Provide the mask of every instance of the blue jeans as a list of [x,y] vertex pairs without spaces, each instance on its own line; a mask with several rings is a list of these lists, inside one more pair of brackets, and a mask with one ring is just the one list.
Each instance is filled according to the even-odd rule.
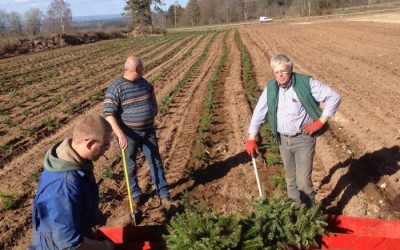
[[142,193],[138,184],[136,158],[139,147],[140,148],[149,162],[150,170],[152,179],[156,186],[157,191],[160,197],[163,198],[169,196],[168,185],[164,173],[163,165],[161,159],[158,146],[155,129],[152,127],[144,130],[124,128],[124,132],[127,138],[128,146],[125,150],[126,154],[127,167],[129,179],[130,184],[131,194],[133,198],[138,196],[142,194]]
[[283,161],[285,169],[285,178],[286,180],[288,197],[295,200],[299,206],[302,202],[309,208],[314,205],[315,202],[313,185],[311,177],[312,177],[312,168],[315,149],[316,138],[308,135],[299,134],[295,136],[286,136],[280,135],[281,143],[279,147],[280,149],[281,157]]

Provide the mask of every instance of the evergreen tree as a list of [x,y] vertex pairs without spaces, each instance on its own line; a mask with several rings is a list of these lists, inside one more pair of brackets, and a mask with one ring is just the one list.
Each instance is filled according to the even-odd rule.
[[194,250],[216,250],[235,249],[239,244],[241,236],[241,228],[236,218],[231,216],[227,216],[216,212],[206,207],[208,205],[203,202],[194,202],[187,205],[184,212],[173,217],[167,227],[169,234],[164,236],[168,249],[175,250],[189,249]]
[[138,27],[139,29],[150,33],[153,31],[152,20],[151,13],[152,15],[151,6],[153,4],[157,6],[157,5],[161,5],[162,1],[163,0],[126,0],[126,5],[124,8],[125,14],[132,17],[133,25]]

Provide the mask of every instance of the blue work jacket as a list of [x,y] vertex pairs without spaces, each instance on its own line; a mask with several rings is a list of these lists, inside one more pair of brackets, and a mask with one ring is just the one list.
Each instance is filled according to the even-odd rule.
[[[59,166],[64,164],[65,162],[60,163],[60,159],[49,159],[50,150],[45,161],[45,168],[40,179],[36,196],[34,201],[32,215],[32,223],[34,231],[32,246],[28,249],[77,249],[81,244],[84,237],[93,238],[92,227],[99,223],[102,215],[98,207],[99,203],[99,191],[90,165],[80,168],[84,170],[70,170],[64,171]],[[53,170],[54,165],[58,165],[58,169]],[[71,166],[70,162],[66,162],[66,166]],[[71,167],[66,167],[63,169],[71,169]]]

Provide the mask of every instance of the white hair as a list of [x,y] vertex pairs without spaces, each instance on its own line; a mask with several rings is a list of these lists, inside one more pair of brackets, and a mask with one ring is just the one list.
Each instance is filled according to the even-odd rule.
[[292,62],[287,56],[282,54],[279,54],[271,58],[270,65],[273,68],[281,64],[284,64],[291,72],[293,68],[293,64]]

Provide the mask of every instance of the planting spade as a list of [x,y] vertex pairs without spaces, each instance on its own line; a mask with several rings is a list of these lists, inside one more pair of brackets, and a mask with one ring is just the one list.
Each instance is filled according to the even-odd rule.
[[133,225],[136,226],[136,217],[137,209],[135,206],[135,208],[133,207],[132,198],[129,181],[127,167],[126,159],[125,154],[125,149],[121,149],[123,162],[125,179],[128,193],[128,197],[130,208],[130,218]]
[[253,155],[252,158],[252,163],[254,168],[256,179],[259,192],[260,197],[264,197],[263,196],[262,192],[259,178],[257,169],[255,157]]

